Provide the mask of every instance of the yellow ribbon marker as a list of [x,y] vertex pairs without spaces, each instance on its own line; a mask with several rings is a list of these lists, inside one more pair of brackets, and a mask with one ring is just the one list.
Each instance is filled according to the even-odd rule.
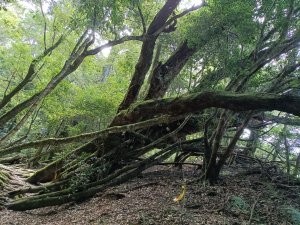
[[173,199],[174,202],[178,202],[182,200],[184,197],[186,193],[186,184],[185,184],[181,186],[181,192],[178,196]]

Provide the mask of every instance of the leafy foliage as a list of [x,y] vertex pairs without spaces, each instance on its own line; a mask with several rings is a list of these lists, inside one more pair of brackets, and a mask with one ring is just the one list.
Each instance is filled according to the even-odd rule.
[[299,210],[296,209],[292,207],[287,207],[286,210],[287,213],[291,216],[290,219],[293,225],[294,224],[300,224],[300,214]]
[[235,212],[238,213],[247,213],[245,214],[249,213],[250,209],[250,206],[243,200],[244,199],[238,196],[232,196],[229,201],[230,206],[230,210]]

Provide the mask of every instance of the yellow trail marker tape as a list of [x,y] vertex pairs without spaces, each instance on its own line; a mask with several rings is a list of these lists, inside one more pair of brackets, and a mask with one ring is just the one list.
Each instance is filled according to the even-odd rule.
[[186,185],[185,184],[181,186],[181,192],[178,196],[173,199],[174,202],[178,202],[182,200],[184,197],[186,193]]

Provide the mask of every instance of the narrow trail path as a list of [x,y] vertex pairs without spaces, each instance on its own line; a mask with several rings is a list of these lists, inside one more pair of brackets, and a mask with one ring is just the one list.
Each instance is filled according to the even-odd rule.
[[[134,225],[152,224],[167,225],[171,224],[178,225],[187,224],[191,225],[210,224],[214,225],[235,224],[300,224],[291,222],[291,209],[300,209],[300,202],[297,194],[300,193],[300,186],[292,185],[278,188],[277,184],[266,180],[262,173],[246,174],[242,167],[233,166],[225,169],[221,182],[213,186],[200,182],[188,182],[199,177],[197,170],[190,166],[184,166],[182,170],[173,167],[159,166],[154,166],[131,180],[111,188],[86,201],[79,203],[77,202],[31,210],[18,212],[0,208],[0,225],[30,225],[75,225],[95,224],[116,225]],[[31,186],[24,181],[28,175],[34,171],[25,169],[18,165],[5,167],[12,175],[10,189],[18,189]],[[187,191],[182,201],[178,203],[172,200],[180,194],[183,181],[187,184]]]

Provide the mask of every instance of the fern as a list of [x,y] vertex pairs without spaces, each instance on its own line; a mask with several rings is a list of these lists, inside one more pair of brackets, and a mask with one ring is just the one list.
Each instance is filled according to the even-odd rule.
[[230,198],[230,205],[233,210],[239,211],[243,213],[248,213],[250,209],[250,207],[241,197],[237,196],[234,196]]
[[299,225],[300,223],[300,212],[296,209],[292,207],[287,207],[285,208],[287,212],[291,217],[291,219],[290,217],[292,223],[296,225]]

